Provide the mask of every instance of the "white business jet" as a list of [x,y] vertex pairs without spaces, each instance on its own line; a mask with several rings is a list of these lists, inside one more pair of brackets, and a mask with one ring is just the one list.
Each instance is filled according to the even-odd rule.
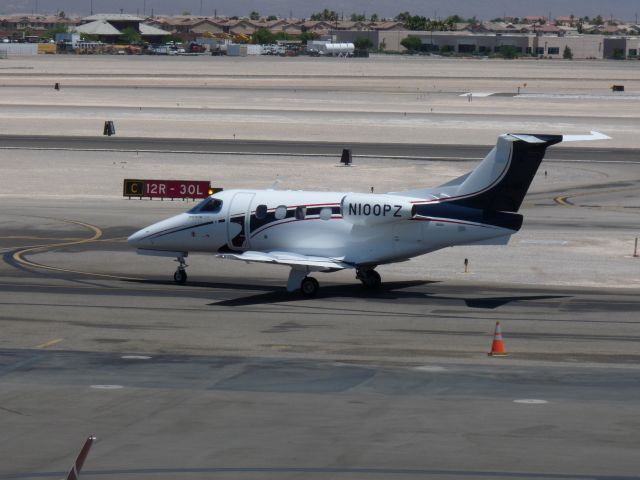
[[288,191],[238,189],[219,192],[207,198],[189,211],[146,227],[130,236],[127,242],[141,254],[174,257],[180,262],[173,279],[180,285],[187,281],[185,258],[189,252],[211,252],[224,259],[276,264],[291,267],[286,289],[291,292],[299,289],[304,296],[315,296],[319,288],[318,280],[308,275],[312,272],[330,272],[355,268],[356,276],[369,290],[380,286],[381,278],[375,269],[378,265],[399,262],[446,247],[475,244],[504,245],[522,226],[523,217],[517,213],[548,147],[563,141],[604,140],[610,137],[597,132],[586,135],[503,134],[499,137],[495,146],[474,170],[439,187],[381,194],[367,193]]

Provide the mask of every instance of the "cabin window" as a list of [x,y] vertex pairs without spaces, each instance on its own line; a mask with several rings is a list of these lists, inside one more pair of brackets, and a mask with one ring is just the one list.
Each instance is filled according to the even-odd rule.
[[332,214],[332,209],[328,207],[325,207],[320,210],[320,219],[324,220],[328,220],[331,218]]
[[296,219],[299,220],[304,220],[306,216],[306,210],[307,210],[305,206],[299,206],[296,208],[295,215]]
[[276,208],[275,213],[275,217],[277,220],[281,220],[285,218],[287,213],[287,207],[283,205],[281,205]]
[[256,208],[255,214],[257,219],[261,220],[265,218],[267,214],[267,205],[258,205]]

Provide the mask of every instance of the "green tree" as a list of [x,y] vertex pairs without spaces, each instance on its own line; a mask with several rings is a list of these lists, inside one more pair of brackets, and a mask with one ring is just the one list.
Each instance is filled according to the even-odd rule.
[[181,15],[186,16],[190,16],[191,14],[192,13],[188,10],[183,10],[181,14]]
[[625,58],[624,50],[619,48],[614,48],[613,55],[612,59],[621,60]]
[[593,19],[591,23],[594,25],[603,25],[604,23],[604,21],[601,15],[598,15]]
[[141,35],[135,28],[131,27],[127,27],[122,31],[122,35],[120,36],[120,40],[124,43],[135,45],[139,45],[143,43],[143,40]]
[[373,13],[370,18],[370,21],[373,22],[377,22],[379,21],[379,17],[377,13]]
[[280,31],[275,34],[275,40],[291,40],[294,38],[290,35],[283,31]]
[[257,44],[271,44],[275,43],[276,36],[272,32],[265,28],[258,28],[252,36],[252,43]]
[[417,37],[410,37],[412,36],[404,38],[401,42],[400,42],[402,46],[410,52],[415,52],[420,50],[422,45],[422,41]]
[[352,13],[350,17],[350,19],[352,22],[365,21],[366,19],[364,14],[360,14]]
[[569,60],[573,59],[573,55],[572,51],[569,46],[565,46],[563,53],[563,59],[567,59]]
[[354,40],[354,45],[355,49],[360,50],[369,50],[373,48],[373,43],[369,38],[365,37],[359,37]]
[[321,36],[318,34],[319,33],[306,31],[301,33],[298,38],[306,45],[308,41],[317,39]]
[[99,36],[94,34],[82,33],[80,35],[80,39],[83,41],[92,42],[96,42],[99,40]]
[[515,47],[510,45],[503,45],[500,49],[499,53],[503,58],[508,59],[513,59],[518,57],[518,53]]
[[464,22],[464,20],[461,16],[456,14],[448,17],[445,19],[445,23],[460,23]]
[[48,30],[44,33],[43,38],[50,39],[55,39],[56,34],[61,33],[68,33],[68,27],[65,25],[57,25],[52,28]]
[[322,12],[317,13],[313,13],[310,18],[311,20],[316,21],[328,21],[333,22],[338,20],[338,16],[337,12],[331,10],[331,11],[325,8]]
[[256,11],[252,11],[249,16],[250,20],[256,21],[260,19],[260,14]]
[[171,42],[176,43],[180,43],[182,42],[182,38],[176,35],[171,34],[164,37],[163,38],[165,42],[169,43]]
[[270,15],[267,17],[267,21],[274,21],[278,20],[278,17],[274,15]]

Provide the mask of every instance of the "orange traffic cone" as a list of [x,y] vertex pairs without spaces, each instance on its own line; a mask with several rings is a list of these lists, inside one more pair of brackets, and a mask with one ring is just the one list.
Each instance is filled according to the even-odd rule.
[[496,324],[494,336],[493,341],[491,346],[491,350],[487,355],[494,356],[506,356],[508,355],[504,347],[501,330],[500,322],[497,320]]

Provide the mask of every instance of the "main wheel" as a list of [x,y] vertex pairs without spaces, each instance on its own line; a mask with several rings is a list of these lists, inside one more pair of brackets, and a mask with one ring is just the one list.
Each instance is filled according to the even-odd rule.
[[379,288],[381,284],[381,277],[377,271],[373,270],[368,270],[361,275],[360,278],[365,288],[370,290],[374,290]]
[[187,274],[185,270],[183,269],[178,269],[174,274],[174,281],[178,284],[182,285],[182,284],[186,283],[187,279]]
[[305,277],[301,283],[300,289],[303,296],[308,297],[315,297],[319,289],[319,283],[315,278],[311,277]]

